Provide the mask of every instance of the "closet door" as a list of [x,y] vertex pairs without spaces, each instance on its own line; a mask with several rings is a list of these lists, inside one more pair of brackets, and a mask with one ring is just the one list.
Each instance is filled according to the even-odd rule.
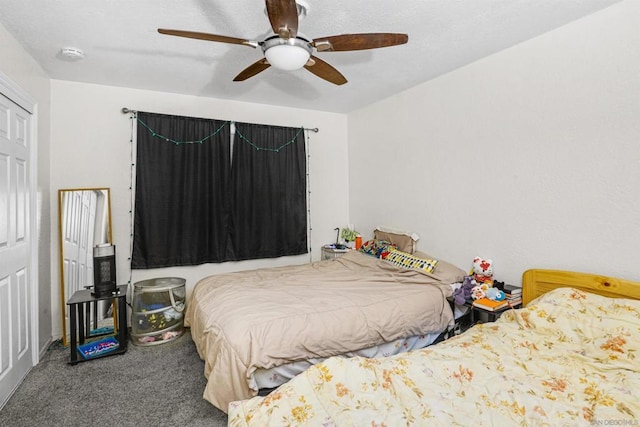
[[33,365],[32,330],[31,322],[33,318],[31,263],[31,201],[30,164],[32,144],[30,132],[31,114],[0,93],[0,408],[5,403]]

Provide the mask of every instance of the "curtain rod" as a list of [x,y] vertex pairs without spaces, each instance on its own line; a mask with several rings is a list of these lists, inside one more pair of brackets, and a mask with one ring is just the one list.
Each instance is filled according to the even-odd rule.
[[[137,110],[132,110],[126,107],[123,107],[121,110],[122,113],[125,114],[133,113],[137,113]],[[311,131],[317,133],[319,132],[319,128],[315,127],[317,128],[303,128],[304,130]]]

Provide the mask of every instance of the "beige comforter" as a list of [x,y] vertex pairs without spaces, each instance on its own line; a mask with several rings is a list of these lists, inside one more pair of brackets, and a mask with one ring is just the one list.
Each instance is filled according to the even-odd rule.
[[209,379],[203,397],[226,413],[229,402],[254,397],[258,392],[252,374],[258,368],[269,368],[293,361],[336,355],[369,347],[404,337],[444,331],[453,323],[453,316],[446,298],[453,291],[435,274],[429,274],[413,269],[402,269],[382,260],[357,252],[351,252],[334,261],[322,261],[304,265],[254,270],[207,277],[198,282],[191,294],[187,306],[186,325],[191,327],[191,333],[200,356],[205,362],[205,376]]

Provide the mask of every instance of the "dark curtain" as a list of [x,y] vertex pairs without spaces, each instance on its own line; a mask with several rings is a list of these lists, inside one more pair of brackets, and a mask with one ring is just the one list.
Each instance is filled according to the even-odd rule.
[[234,258],[239,260],[303,254],[308,252],[307,239],[306,162],[304,131],[300,128],[293,128],[241,123],[235,123],[236,129],[232,159],[232,166],[230,192],[230,245]]
[[197,264],[226,261],[228,257],[228,196],[230,169],[230,124],[223,121],[138,112],[134,235],[134,241],[131,267],[135,269]]

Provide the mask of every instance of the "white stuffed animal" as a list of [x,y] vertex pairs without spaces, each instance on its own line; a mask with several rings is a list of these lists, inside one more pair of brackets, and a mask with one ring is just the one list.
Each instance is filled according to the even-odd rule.
[[493,264],[491,260],[484,259],[480,257],[475,257],[473,260],[473,264],[471,273],[478,284],[485,284],[489,287],[493,285]]

